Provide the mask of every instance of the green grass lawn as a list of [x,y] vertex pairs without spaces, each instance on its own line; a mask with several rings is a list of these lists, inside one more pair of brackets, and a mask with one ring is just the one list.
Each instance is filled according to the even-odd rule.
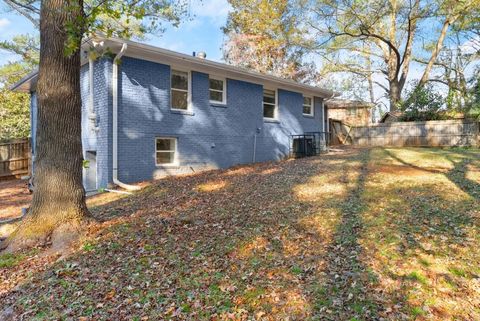
[[132,196],[117,199],[111,196],[91,202],[92,212],[104,222],[91,229],[90,236],[70,257],[58,261],[37,251],[0,257],[0,301],[3,306],[11,305],[26,320],[273,320],[462,320],[480,320],[480,151],[476,149],[376,148],[355,150],[312,158],[254,165],[162,180]]

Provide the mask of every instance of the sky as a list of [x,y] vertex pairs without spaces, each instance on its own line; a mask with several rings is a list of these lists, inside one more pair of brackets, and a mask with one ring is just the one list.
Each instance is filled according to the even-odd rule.
[[[192,2],[190,9],[192,18],[185,21],[177,28],[169,26],[164,34],[160,35],[148,35],[146,40],[142,42],[191,55],[193,51],[205,51],[209,60],[221,61],[222,55],[221,47],[223,42],[223,33],[221,29],[225,24],[230,7],[227,0],[198,0]],[[9,40],[15,35],[27,33],[33,34],[36,32],[29,20],[17,14],[7,12],[5,7],[0,6],[0,41]],[[9,54],[4,51],[0,51],[0,66],[9,61],[13,61],[19,59],[15,55]]]

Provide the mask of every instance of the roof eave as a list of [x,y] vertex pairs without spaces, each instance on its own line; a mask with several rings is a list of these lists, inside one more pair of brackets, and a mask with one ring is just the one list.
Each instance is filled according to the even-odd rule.
[[[209,69],[227,72],[231,74],[236,74],[250,78],[264,81],[274,83],[279,87],[285,87],[285,89],[295,90],[308,93],[319,97],[328,99],[340,96],[340,93],[318,87],[308,85],[266,74],[261,73],[230,65],[187,55],[169,50],[118,38],[109,38],[98,36],[94,39],[111,42],[120,45],[126,42],[129,47],[131,53],[131,48],[135,48],[146,56],[147,52],[166,57],[179,62],[188,62],[191,64],[204,67],[204,69]],[[38,77],[38,71],[35,71],[20,80],[10,88],[12,91],[28,93],[32,91]],[[90,37],[83,42],[84,44],[91,41]],[[127,50],[126,56],[128,56],[129,50]],[[115,50],[120,48],[111,48]]]
[[11,91],[25,93],[30,93],[32,90],[33,85],[35,85],[37,80],[38,73],[37,69],[36,71],[32,72],[24,77],[14,84],[9,88]]
[[109,42],[115,43],[119,45],[127,42],[128,49],[125,55],[129,56],[133,47],[138,50],[140,55],[143,50],[144,58],[148,58],[147,53],[149,52],[155,55],[164,56],[179,62],[187,62],[190,64],[203,67],[205,69],[210,69],[219,71],[222,70],[229,73],[241,75],[257,79],[266,81],[290,88],[294,88],[299,91],[305,91],[311,94],[324,98],[338,97],[340,93],[325,89],[300,83],[266,74],[264,74],[238,67],[196,57],[149,45],[117,38],[106,38],[100,37],[100,39]]
[[374,105],[348,105],[340,106],[330,105],[326,105],[327,108],[332,109],[346,109],[350,108],[365,109],[370,109],[374,107]]

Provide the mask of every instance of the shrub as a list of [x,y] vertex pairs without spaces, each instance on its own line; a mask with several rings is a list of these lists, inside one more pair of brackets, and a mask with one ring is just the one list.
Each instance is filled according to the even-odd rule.
[[407,100],[400,105],[400,108],[404,114],[399,118],[403,121],[416,121],[439,120],[447,119],[448,116],[442,112],[444,105],[444,100],[442,96],[434,91],[434,88],[429,84],[418,87],[416,85],[410,93]]

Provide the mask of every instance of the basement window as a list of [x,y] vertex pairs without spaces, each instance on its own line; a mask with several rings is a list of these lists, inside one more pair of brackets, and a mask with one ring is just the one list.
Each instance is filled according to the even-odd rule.
[[156,166],[169,165],[176,165],[176,154],[177,138],[167,138],[161,137],[156,139]]

